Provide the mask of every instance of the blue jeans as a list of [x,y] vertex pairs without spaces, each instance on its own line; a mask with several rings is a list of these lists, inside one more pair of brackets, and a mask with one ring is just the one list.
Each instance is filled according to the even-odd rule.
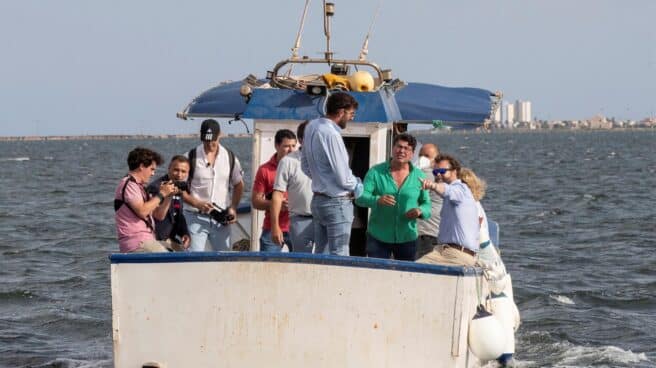
[[206,243],[208,240],[212,251],[228,251],[232,250],[230,239],[230,225],[222,225],[210,220],[209,216],[195,212],[183,211],[190,235],[191,240],[190,244],[189,251],[205,251]]
[[367,257],[390,259],[393,254],[395,260],[414,261],[417,241],[415,240],[409,242],[395,243],[389,243],[383,242],[373,237],[369,234],[367,234]]
[[[271,234],[271,230],[265,230],[263,229],[261,233],[260,240],[260,251],[265,252],[281,252],[282,247],[272,241]],[[290,240],[289,233],[287,232],[283,232],[283,240],[290,250],[292,249],[292,244]]]
[[312,249],[314,245],[314,230],[313,217],[309,216],[305,216],[291,215],[290,222],[290,236],[294,252],[312,253]]
[[352,224],[354,216],[353,202],[348,198],[332,198],[315,194],[311,202],[311,208],[314,218],[315,253],[348,256],[349,254],[349,244]]

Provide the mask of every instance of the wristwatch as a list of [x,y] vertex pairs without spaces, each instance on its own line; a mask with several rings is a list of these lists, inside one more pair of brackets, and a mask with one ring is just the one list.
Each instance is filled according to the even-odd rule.
[[159,200],[159,204],[162,204],[164,200],[164,196],[160,193],[158,192],[156,195],[157,198],[158,196]]

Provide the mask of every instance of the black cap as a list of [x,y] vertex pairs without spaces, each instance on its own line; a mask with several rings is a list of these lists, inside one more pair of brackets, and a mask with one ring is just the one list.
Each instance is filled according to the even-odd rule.
[[213,141],[219,138],[220,130],[220,125],[216,120],[212,119],[207,119],[202,122],[200,130],[201,141]]

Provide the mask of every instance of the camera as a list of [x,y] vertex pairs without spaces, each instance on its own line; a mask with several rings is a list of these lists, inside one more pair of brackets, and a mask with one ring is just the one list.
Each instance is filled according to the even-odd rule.
[[209,216],[214,220],[219,223],[224,225],[233,220],[234,216],[230,214],[229,214],[227,210],[222,208],[215,203],[212,203],[213,209],[209,212]]
[[183,191],[188,191],[189,188],[188,183],[187,181],[173,181],[173,183],[178,190]]

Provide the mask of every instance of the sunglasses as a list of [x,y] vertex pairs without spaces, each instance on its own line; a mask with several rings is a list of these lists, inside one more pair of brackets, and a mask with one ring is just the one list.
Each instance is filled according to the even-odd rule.
[[434,176],[437,176],[439,174],[443,175],[448,171],[453,170],[453,168],[437,168],[432,171],[432,172]]

